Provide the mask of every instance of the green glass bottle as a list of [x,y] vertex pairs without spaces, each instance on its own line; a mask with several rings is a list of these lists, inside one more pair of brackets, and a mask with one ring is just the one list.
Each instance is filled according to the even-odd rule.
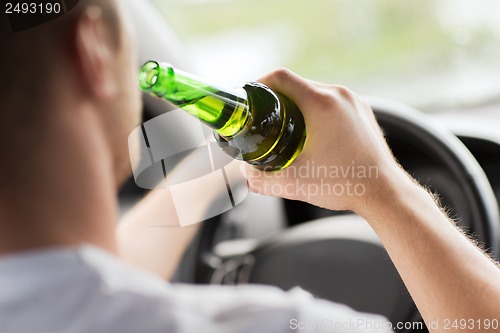
[[234,158],[239,159],[265,170],[278,170],[289,166],[301,152],[306,138],[306,131],[303,117],[298,108],[294,103],[282,95],[274,92],[265,85],[255,82],[247,83],[240,89],[231,89],[218,87],[188,73],[178,70],[168,64],[150,61],[142,66],[139,76],[140,87],[144,91],[168,101],[197,117],[215,131],[215,136],[219,144],[225,152]]

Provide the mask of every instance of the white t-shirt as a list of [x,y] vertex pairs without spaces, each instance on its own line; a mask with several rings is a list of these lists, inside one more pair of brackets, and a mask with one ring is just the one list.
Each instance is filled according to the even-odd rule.
[[83,246],[75,248],[57,248],[10,255],[0,257],[0,333],[98,333],[229,333],[338,332],[391,332],[385,318],[378,316],[358,313],[345,306],[316,299],[298,288],[286,293],[274,287],[240,286],[235,287],[217,286],[200,286],[169,284],[154,276],[125,264],[110,254],[92,246]]

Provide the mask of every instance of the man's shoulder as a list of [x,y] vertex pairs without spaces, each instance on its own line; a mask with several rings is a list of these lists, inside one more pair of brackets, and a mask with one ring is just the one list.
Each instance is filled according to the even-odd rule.
[[98,282],[100,289],[108,296],[119,294],[129,295],[131,297],[135,297],[148,299],[152,298],[159,298],[166,295],[168,283],[167,282],[148,272],[132,266],[113,255],[92,247],[86,247],[79,250],[79,255],[83,268],[89,272],[94,276],[94,283]]
[[380,319],[357,313],[344,306],[314,299],[310,294],[298,289],[286,293],[274,287],[240,286],[198,286],[169,284],[153,275],[125,264],[112,255],[91,247],[84,247],[70,253],[51,255],[24,262],[4,271],[14,287],[8,298],[0,299],[0,321],[7,331],[24,332],[121,332],[125,333],[140,332],[146,333],[219,331],[236,332],[292,332],[301,325],[314,325],[329,320],[332,325],[311,328],[311,332],[339,332],[337,323],[358,318]]
[[112,255],[93,247],[85,246],[77,248],[45,250],[11,256],[0,260],[0,285],[2,292],[0,299],[0,321],[7,332],[62,332],[66,331],[79,332],[164,332],[169,326],[169,318],[165,315],[170,305],[166,292],[167,284],[159,278],[127,265]]

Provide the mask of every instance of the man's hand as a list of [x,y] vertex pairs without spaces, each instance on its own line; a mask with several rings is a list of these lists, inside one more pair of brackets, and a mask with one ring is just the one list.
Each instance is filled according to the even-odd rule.
[[290,199],[305,201],[321,207],[337,210],[354,210],[363,216],[371,203],[376,204],[372,197],[380,195],[379,190],[388,180],[398,177],[409,181],[403,170],[399,167],[390,151],[369,105],[345,87],[321,84],[305,80],[285,69],[280,69],[264,77],[260,81],[274,90],[293,99],[303,114],[306,125],[307,136],[303,151],[288,169],[272,173],[265,172],[249,167],[247,172],[251,189],[256,192],[269,195],[276,195]]
[[384,139],[380,129],[369,106],[346,88],[309,82],[286,70],[278,70],[263,78],[262,82],[293,100],[303,113],[306,125],[307,137],[303,152],[287,169],[275,172],[266,172],[248,167],[248,178],[251,189],[256,192],[304,201],[326,208],[340,210],[352,210],[366,219],[380,238],[412,296],[431,332],[442,332],[446,322],[461,322],[474,323],[458,332],[493,332],[480,325],[493,320],[500,320],[500,271],[493,261],[471,242],[446,216],[429,193],[415,182],[396,162]]

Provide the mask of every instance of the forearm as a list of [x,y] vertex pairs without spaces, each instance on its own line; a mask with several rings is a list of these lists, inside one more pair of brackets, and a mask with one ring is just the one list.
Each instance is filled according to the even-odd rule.
[[[500,319],[500,269],[458,229],[437,206],[433,197],[424,189],[417,185],[403,172],[393,170],[373,196],[373,201],[362,215],[369,221],[383,243],[427,323],[439,319],[440,324],[446,319]],[[473,331],[478,332],[477,326]]]
[[[170,279],[174,273],[183,254],[200,227],[200,222],[187,226],[181,227],[181,222],[177,212],[179,207],[175,207],[170,188],[180,179],[189,179],[192,173],[199,174],[197,168],[203,168],[204,155],[202,150],[192,153],[178,165],[168,176],[161,189],[154,190],[125,216],[121,222],[117,231],[118,245],[121,256],[128,261],[161,276],[166,279]],[[205,212],[210,211],[211,205],[219,199],[221,195],[226,195],[226,188],[218,186],[220,178],[211,177],[204,182],[204,187],[196,191],[192,191],[181,209],[191,209],[191,217],[199,214],[199,222],[205,219]],[[234,161],[224,167],[226,173],[232,173],[231,179],[245,180],[242,175],[240,166],[242,162]]]
[[158,190],[152,192],[128,213],[122,220],[117,230],[117,239],[119,251],[122,258],[131,263],[154,273],[168,280],[172,277],[184,252],[199,228],[199,224],[180,228],[170,190]]

